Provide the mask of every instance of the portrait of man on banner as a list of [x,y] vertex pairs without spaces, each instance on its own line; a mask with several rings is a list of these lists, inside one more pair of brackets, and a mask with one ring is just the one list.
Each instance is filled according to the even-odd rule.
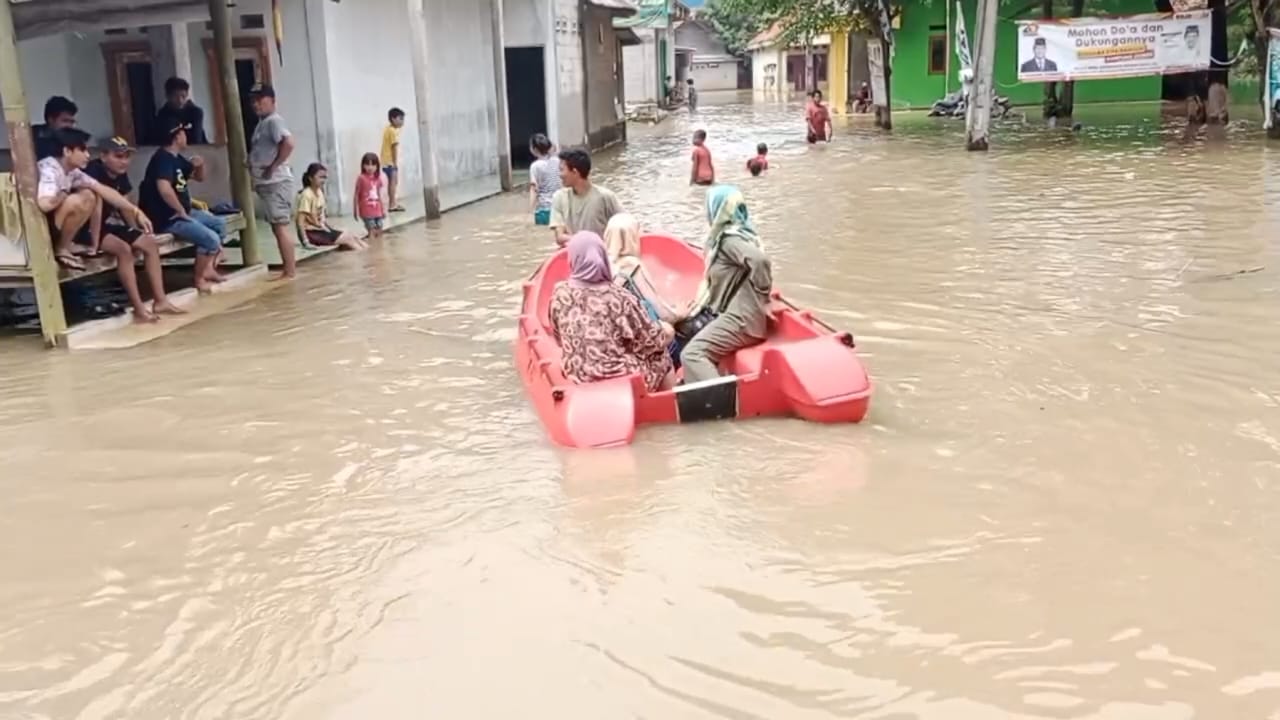
[[1020,69],[1022,73],[1039,73],[1058,72],[1058,67],[1056,62],[1051,59],[1047,58],[1047,45],[1045,37],[1036,37],[1033,42],[1033,58],[1024,62]]

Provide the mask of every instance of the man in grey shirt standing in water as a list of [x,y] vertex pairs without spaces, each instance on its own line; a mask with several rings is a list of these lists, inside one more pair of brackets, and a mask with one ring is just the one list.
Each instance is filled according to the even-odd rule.
[[609,220],[623,209],[612,191],[594,185],[589,179],[592,165],[589,153],[582,149],[570,149],[560,153],[560,174],[563,187],[553,195],[550,225],[558,246],[565,246],[573,234],[582,231],[590,231],[602,236]]
[[283,119],[276,111],[276,98],[274,89],[268,85],[257,85],[250,92],[254,110],[260,119],[253,133],[249,150],[249,164],[255,190],[262,205],[263,213],[276,238],[283,266],[282,278],[293,278],[296,273],[295,239],[290,234],[294,202],[294,189],[291,169],[287,162],[294,149],[294,140]]

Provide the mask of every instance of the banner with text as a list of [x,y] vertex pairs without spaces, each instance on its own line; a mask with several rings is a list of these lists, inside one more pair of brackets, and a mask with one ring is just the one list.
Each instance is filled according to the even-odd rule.
[[1184,13],[1152,14],[1113,18],[1081,18],[1057,20],[1019,21],[1017,62],[1019,82],[1043,82],[1130,77],[1183,73],[1208,69],[1210,62],[1210,11],[1193,11]]

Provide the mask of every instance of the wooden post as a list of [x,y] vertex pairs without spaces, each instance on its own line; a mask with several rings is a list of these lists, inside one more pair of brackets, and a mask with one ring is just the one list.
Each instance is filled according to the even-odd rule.
[[229,11],[226,0],[209,0],[209,9],[213,28],[215,55],[223,101],[224,121],[226,130],[229,173],[233,200],[245,216],[245,227],[240,233],[243,264],[249,266],[261,264],[257,241],[257,228],[254,211],[254,202],[238,82],[235,67]]
[[966,146],[969,151],[986,151],[989,147],[989,134],[993,88],[993,78],[998,10],[999,0],[980,0],[978,10],[979,33],[977,39],[977,51],[975,61],[975,81],[969,101],[966,123],[967,131]]
[[503,191],[509,191],[513,188],[509,115],[507,92],[507,79],[505,69],[505,40],[503,10],[503,0],[490,0],[491,8],[496,105],[500,186]]
[[416,108],[426,219],[437,219],[441,216],[436,149],[433,128],[430,117],[430,88],[428,64],[428,38],[425,14],[425,0],[407,0],[409,13],[410,46],[416,101]]
[[14,180],[17,186],[22,235],[25,239],[29,265],[32,273],[42,335],[47,346],[56,346],[67,325],[56,264],[47,222],[36,201],[38,181],[35,152],[28,115],[25,93],[21,77],[12,12],[9,0],[0,0],[0,96],[3,100],[3,112],[12,160]]

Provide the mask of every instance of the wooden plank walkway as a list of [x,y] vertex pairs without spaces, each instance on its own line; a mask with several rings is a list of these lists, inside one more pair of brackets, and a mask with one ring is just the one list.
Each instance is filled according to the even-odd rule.
[[[63,283],[111,271],[116,268],[116,260],[114,256],[103,256],[98,258],[82,258],[86,268],[79,270],[60,268],[59,281]],[[32,286],[33,281],[29,270],[21,268],[13,269],[0,269],[0,288],[19,288]],[[166,233],[156,235],[161,256],[173,255],[191,247],[190,243]],[[239,233],[246,225],[246,221],[241,214],[223,216],[226,220],[228,234]]]

